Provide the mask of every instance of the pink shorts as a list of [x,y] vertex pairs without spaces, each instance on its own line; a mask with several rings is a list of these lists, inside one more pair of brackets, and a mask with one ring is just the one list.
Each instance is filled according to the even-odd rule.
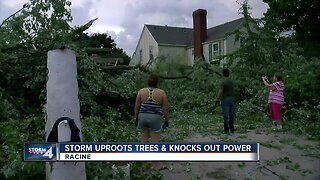
[[274,103],[270,103],[269,105],[269,109],[271,117],[272,120],[275,121],[279,122],[282,121],[282,115],[281,111],[282,105]]

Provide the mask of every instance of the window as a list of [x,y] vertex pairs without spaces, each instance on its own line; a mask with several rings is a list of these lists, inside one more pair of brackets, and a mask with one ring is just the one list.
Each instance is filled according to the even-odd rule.
[[149,59],[152,60],[153,60],[154,56],[153,55],[153,46],[149,46]]
[[218,57],[222,54],[221,43],[222,42],[219,42],[215,43],[209,44],[209,61],[213,61],[218,59]]
[[217,59],[220,54],[219,48],[220,50],[219,45],[218,43],[214,43],[212,48],[213,50],[212,49],[213,53],[213,59]]
[[141,63],[143,59],[143,55],[142,48],[139,52],[139,57],[140,63]]

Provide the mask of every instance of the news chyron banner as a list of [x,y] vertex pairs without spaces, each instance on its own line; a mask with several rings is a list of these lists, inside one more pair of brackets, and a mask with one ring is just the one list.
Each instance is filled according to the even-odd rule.
[[259,144],[255,143],[100,143],[74,143],[68,142],[70,143],[44,144],[35,144],[25,143],[25,160],[28,161],[85,161],[198,161],[196,162],[205,161],[259,161]]
[[24,148],[24,160],[27,161],[57,161],[57,144],[53,143],[25,143]]

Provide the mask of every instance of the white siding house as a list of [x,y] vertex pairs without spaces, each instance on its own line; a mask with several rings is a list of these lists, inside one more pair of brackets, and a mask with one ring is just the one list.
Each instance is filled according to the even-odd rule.
[[130,62],[130,66],[134,66],[138,64],[146,64],[149,60],[154,58],[158,56],[159,51],[158,47],[158,43],[157,43],[152,35],[146,26],[144,26],[143,29],[142,33],[138,42],[138,44]]
[[[233,35],[226,37],[227,33],[237,30],[241,30],[243,27],[244,18],[237,19],[218,26],[212,27],[207,29],[205,21],[206,23],[206,10],[201,10],[201,9],[194,12],[194,24],[194,28],[176,27],[153,25],[144,25],[144,27],[132,58],[130,65],[146,65],[150,59],[161,57],[165,58],[169,62],[181,63],[185,65],[192,66],[199,55],[195,53],[195,47],[199,50],[200,45],[202,51],[200,56],[208,62],[222,65],[228,60],[220,56],[224,56],[233,52],[240,48],[240,42],[235,40],[235,36]],[[195,22],[196,21],[202,21],[202,24]],[[204,38],[202,32],[205,32]],[[195,16],[202,16],[199,18]],[[198,37],[200,33],[200,37]]]
[[186,60],[186,65],[189,66],[193,66],[194,62],[194,48],[190,47],[188,49],[187,47],[187,52],[186,57],[187,55]]
[[158,55],[163,57],[167,60],[171,62],[179,63],[184,64],[186,64],[186,59],[187,55],[186,51],[187,51],[185,47],[181,46],[176,46],[164,45],[160,45],[159,48],[159,53]]
[[192,33],[192,29],[188,28],[179,28],[166,26],[148,25],[144,25],[144,27],[134,53],[131,60],[130,65],[134,66],[139,64],[142,65],[146,65],[149,61],[159,57],[165,58],[168,62],[172,62],[184,64],[190,64],[190,60],[188,60],[187,49],[186,44],[191,45]]

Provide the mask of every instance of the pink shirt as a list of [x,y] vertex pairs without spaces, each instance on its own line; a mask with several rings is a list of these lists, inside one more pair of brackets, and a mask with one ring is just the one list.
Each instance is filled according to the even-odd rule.
[[274,90],[270,90],[269,96],[268,103],[274,103],[278,104],[283,105],[284,101],[284,83],[282,81],[278,81],[272,84],[272,86],[276,89]]

